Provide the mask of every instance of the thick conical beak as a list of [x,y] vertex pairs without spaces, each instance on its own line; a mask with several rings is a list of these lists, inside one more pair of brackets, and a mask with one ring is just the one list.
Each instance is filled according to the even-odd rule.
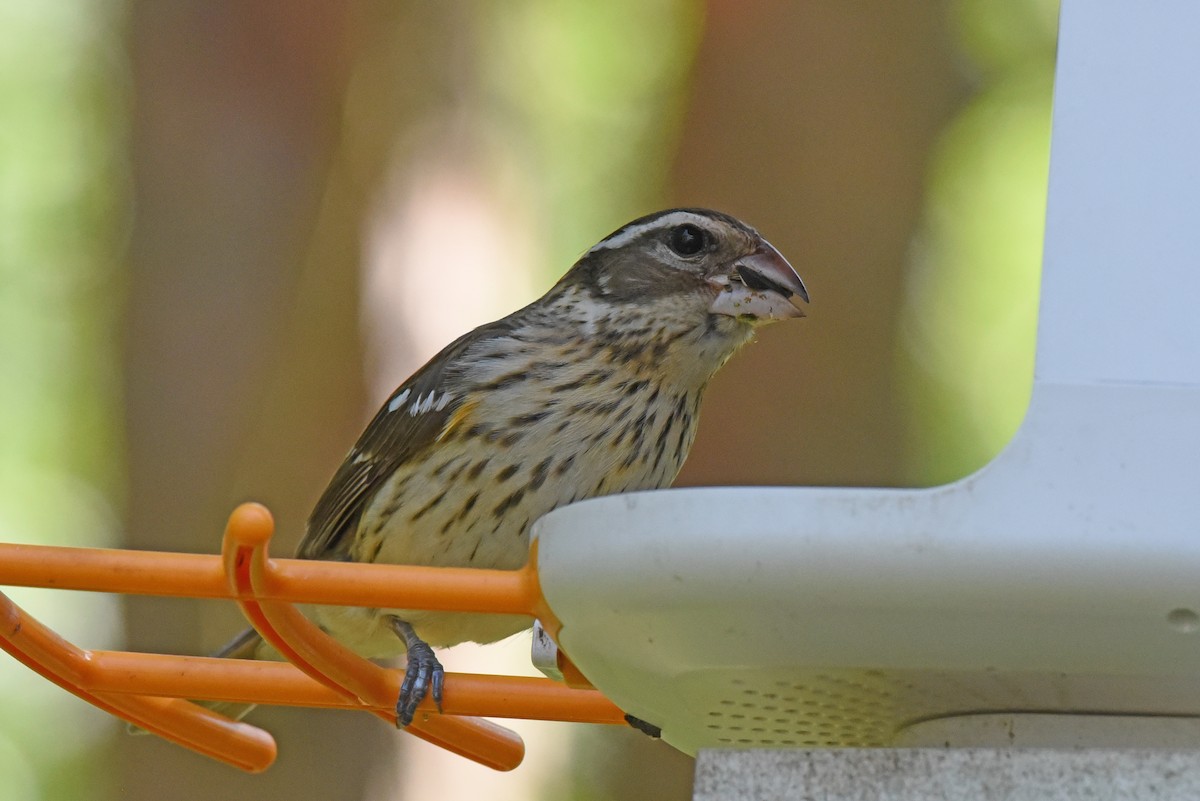
[[763,239],[758,248],[749,255],[737,260],[727,274],[714,277],[714,283],[720,285],[721,290],[710,308],[710,312],[737,317],[743,317],[765,322],[805,316],[801,303],[809,303],[809,296],[803,281],[783,256]]

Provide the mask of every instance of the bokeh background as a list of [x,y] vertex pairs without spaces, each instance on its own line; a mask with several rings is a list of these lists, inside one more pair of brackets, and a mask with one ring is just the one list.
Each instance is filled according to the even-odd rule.
[[[11,541],[214,552],[227,511],[246,498],[270,504],[288,545],[298,540],[307,511],[370,413],[395,385],[452,337],[535,298],[591,244],[629,219],[667,205],[706,205],[734,213],[759,228],[799,269],[814,296],[808,319],[769,329],[714,380],[684,484],[926,485],[956,479],[988,461],[1019,426],[1031,383],[1057,8],[1053,0],[707,0],[423,0],[0,0],[0,538]],[[512,775],[472,768],[361,715],[265,709],[254,719],[277,734],[282,755],[267,775],[248,777],[156,740],[125,737],[116,722],[0,657],[0,799],[416,798],[681,799],[689,796],[691,760],[629,731],[526,724],[528,763]],[[17,601],[83,646],[205,653],[241,625],[229,604],[14,590]],[[498,647],[451,652],[451,668],[528,670],[525,637]]]

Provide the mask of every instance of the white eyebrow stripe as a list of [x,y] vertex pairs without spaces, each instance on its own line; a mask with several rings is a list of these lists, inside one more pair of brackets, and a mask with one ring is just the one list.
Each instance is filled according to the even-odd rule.
[[617,232],[599,243],[589,250],[588,254],[605,249],[614,249],[623,247],[649,231],[687,223],[691,223],[707,229],[710,218],[690,212],[682,211],[675,211],[640,224],[629,226]]
[[401,393],[394,397],[389,403],[387,407],[388,412],[394,412],[403,404],[410,394],[410,390],[406,389]]

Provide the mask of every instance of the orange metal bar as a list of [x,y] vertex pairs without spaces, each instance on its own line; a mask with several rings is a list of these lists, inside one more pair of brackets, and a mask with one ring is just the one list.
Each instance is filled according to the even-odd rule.
[[[261,590],[266,600],[380,608],[416,608],[432,610],[524,614],[539,618],[551,633],[557,633],[559,623],[542,598],[536,576],[536,542],[528,564],[519,571],[348,563],[293,559],[272,559],[272,571]],[[0,543],[0,585],[37,587],[173,597],[236,598],[236,593],[229,585],[219,556],[165,552],[26,545]]]
[[[360,658],[326,635],[291,606],[291,602],[374,607],[536,615],[555,635],[561,626],[542,598],[536,571],[536,546],[525,569],[511,571],[372,565],[270,559],[266,550],[274,525],[268,510],[246,503],[231,514],[222,556],[0,544],[0,584],[159,595],[236,599],[256,629],[294,664],[81,650],[35,621],[0,593],[0,645],[30,668],[91,703],[138,726],[204,754],[252,772],[265,769],[275,758],[275,743],[266,732],[225,718],[184,698],[360,708],[393,722],[401,675]],[[570,689],[544,679],[450,674],[445,683],[444,714],[438,714],[428,698],[408,732],[455,752],[503,771],[517,766],[525,748],[516,734],[473,715],[486,715],[613,723],[625,722],[621,711],[593,689]],[[582,676],[576,676],[574,686],[588,686]]]
[[[91,669],[82,682],[88,690],[99,693],[137,693],[153,696],[169,696],[209,700],[323,708],[354,708],[362,706],[284,662],[276,662],[95,650],[89,652]],[[445,715],[473,716],[613,724],[625,724],[622,712],[597,690],[575,690],[546,678],[457,673],[446,676]],[[401,671],[386,669],[388,711],[392,709],[403,676]],[[420,708],[433,713],[433,702],[427,698]]]
[[[261,597],[269,600],[378,608],[418,608],[443,611],[476,611],[536,615],[543,605],[533,569],[499,570],[348,563],[293,559],[272,559],[272,572]],[[6,544],[0,543],[0,585],[198,598],[234,598],[219,556],[163,552]]]
[[92,704],[131,723],[198,752],[251,772],[263,771],[272,764],[276,755],[275,742],[268,733],[247,724],[235,722],[180,698],[160,698],[143,695],[120,694],[88,690],[88,676],[95,673],[91,654],[64,640],[23,611],[5,595],[0,593],[3,621],[0,631],[0,646],[37,673]]
[[0,585],[201,598],[230,598],[219,556],[162,552],[0,543]]

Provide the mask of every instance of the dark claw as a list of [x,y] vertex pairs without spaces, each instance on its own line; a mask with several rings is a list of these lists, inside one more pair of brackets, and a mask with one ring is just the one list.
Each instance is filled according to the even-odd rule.
[[401,686],[396,708],[398,726],[405,727],[411,724],[418,706],[431,691],[433,699],[440,713],[442,706],[442,697],[444,678],[444,670],[431,648],[423,642],[414,643],[409,651],[405,676]]
[[432,697],[439,713],[443,713],[443,697],[444,671],[439,661],[432,675]]
[[419,637],[408,623],[397,619],[391,619],[393,630],[405,641],[407,652],[407,667],[396,704],[397,726],[403,728],[411,724],[419,704],[431,693],[438,710],[442,711],[444,671],[432,648]]

